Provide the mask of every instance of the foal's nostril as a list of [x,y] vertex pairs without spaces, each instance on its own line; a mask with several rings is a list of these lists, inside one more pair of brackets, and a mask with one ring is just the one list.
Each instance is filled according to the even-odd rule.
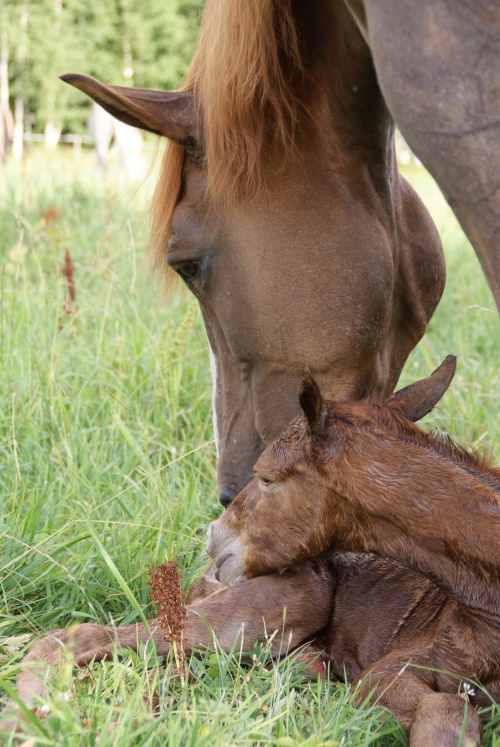
[[215,562],[216,569],[220,569],[220,568],[227,559],[233,555],[233,553],[231,552],[227,552],[217,558]]
[[230,488],[224,488],[219,495],[219,501],[226,510],[237,495],[237,491]]

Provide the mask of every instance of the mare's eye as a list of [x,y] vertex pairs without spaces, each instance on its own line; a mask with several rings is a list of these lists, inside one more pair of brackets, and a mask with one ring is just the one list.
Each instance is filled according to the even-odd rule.
[[262,476],[259,478],[262,485],[267,486],[271,484],[271,480]]
[[189,281],[193,279],[198,272],[199,266],[199,262],[193,261],[190,261],[177,264],[174,269],[186,280]]

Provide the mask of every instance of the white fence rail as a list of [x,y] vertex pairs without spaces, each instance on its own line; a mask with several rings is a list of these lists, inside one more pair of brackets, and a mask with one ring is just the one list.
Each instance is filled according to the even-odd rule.
[[[94,141],[92,137],[88,135],[77,135],[69,134],[67,135],[61,135],[58,139],[57,144],[72,143],[77,147],[81,147],[82,144],[94,146]],[[42,133],[23,133],[23,142],[37,142],[46,143],[46,136]],[[146,150],[153,150],[157,147],[155,143],[144,141],[142,147]]]
[[[60,135],[55,145],[73,144],[73,158],[75,166],[79,165],[80,161],[82,145],[94,147],[94,139],[89,135],[70,134]],[[49,147],[54,147],[54,144],[48,145],[46,134],[40,133],[36,133],[24,132],[22,138],[23,142],[28,143],[44,143]],[[143,141],[141,150],[154,150],[158,147],[155,143]]]

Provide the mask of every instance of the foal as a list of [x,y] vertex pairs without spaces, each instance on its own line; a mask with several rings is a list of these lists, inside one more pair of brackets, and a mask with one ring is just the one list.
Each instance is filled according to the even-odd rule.
[[[307,641],[334,675],[358,685],[361,701],[372,691],[377,702],[391,710],[409,734],[411,747],[451,746],[481,744],[481,722],[473,706],[492,704],[487,694],[477,691],[469,702],[458,695],[462,680],[479,679],[494,699],[499,699],[500,622],[498,612],[498,503],[499,473],[448,440],[426,434],[412,423],[430,411],[450,384],[456,361],[450,356],[432,376],[397,393],[381,404],[324,402],[312,377],[304,376],[299,400],[304,414],[294,420],[266,450],[256,465],[256,477],[222,517],[210,527],[207,548],[214,559],[217,579],[209,573],[191,593],[184,639],[186,651],[213,644],[207,620],[224,649],[229,650],[240,635],[249,648],[264,632],[282,628],[286,608],[285,634],[294,647]],[[25,703],[44,693],[44,684],[32,667],[38,661],[42,673],[69,649],[77,666],[110,655],[116,647],[137,647],[138,640],[149,641],[149,632],[140,624],[116,629],[85,623],[77,628],[55,631],[33,645],[24,661],[32,663],[22,671],[17,684],[19,695]],[[163,632],[150,621],[151,637],[160,656],[170,651]]]
[[[432,409],[447,388],[455,371],[456,359],[450,355],[432,376],[393,395],[380,404],[324,402],[312,376],[303,377],[299,397],[303,414],[292,421],[266,449],[255,465],[255,477],[222,517],[209,527],[207,551],[215,561],[218,579],[228,585],[282,570],[315,559],[334,557],[335,596],[334,611],[328,625],[316,640],[338,675],[345,664],[349,679],[363,679],[375,686],[379,701],[390,709],[410,733],[411,745],[456,745],[464,717],[463,701],[457,695],[457,678],[477,678],[490,694],[477,693],[471,702],[485,706],[500,697],[500,471],[448,439],[423,432],[413,423]],[[467,716],[467,733],[473,744],[481,741],[477,715],[469,709]],[[358,553],[351,561],[346,553]]]

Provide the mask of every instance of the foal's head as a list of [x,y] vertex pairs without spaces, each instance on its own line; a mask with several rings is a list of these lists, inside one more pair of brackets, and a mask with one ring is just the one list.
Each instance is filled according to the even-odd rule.
[[401,474],[411,465],[423,479],[431,479],[429,455],[463,462],[466,467],[475,467],[477,460],[451,442],[426,433],[414,424],[434,407],[449,386],[455,370],[456,358],[449,355],[441,366],[430,376],[399,391],[381,403],[324,401],[315,380],[307,373],[302,380],[298,398],[303,413],[288,424],[257,460],[252,481],[237,497],[226,513],[209,527],[207,551],[215,559],[221,581],[229,585],[243,579],[282,569],[330,551],[350,549],[363,550],[363,534],[355,525],[361,523],[369,532],[369,520],[353,514],[351,495],[377,493],[389,502],[397,499]]

